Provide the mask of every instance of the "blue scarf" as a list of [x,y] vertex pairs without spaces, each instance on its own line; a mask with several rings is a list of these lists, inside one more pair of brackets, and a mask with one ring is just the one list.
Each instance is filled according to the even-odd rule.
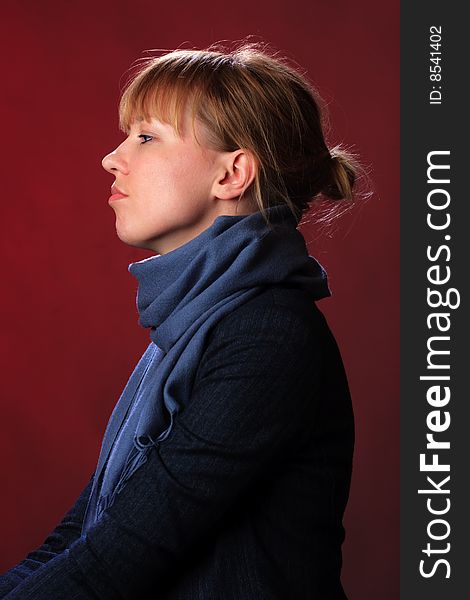
[[220,319],[273,283],[291,285],[307,290],[314,301],[330,295],[325,269],[308,252],[302,235],[297,229],[298,222],[287,205],[267,208],[271,225],[267,226],[260,211],[247,215],[217,217],[211,226],[183,245],[163,255],[156,255],[129,265],[129,272],[138,279],[137,304],[140,325],[150,329],[151,341],[130,377],[111,415],[104,436],[83,526],[83,534],[99,519],[102,512],[112,504],[133,473],[145,462],[152,447],[167,437],[171,430],[175,416],[190,400],[194,378],[209,332]]

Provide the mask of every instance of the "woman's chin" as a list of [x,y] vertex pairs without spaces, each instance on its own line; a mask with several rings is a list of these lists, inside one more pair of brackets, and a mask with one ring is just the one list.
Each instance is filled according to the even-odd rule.
[[148,247],[145,240],[120,227],[116,226],[116,232],[118,239],[127,245],[138,248],[147,249]]

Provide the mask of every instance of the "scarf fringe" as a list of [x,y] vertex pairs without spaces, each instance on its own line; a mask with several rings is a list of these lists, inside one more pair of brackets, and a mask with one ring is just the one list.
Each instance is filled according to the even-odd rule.
[[102,512],[111,506],[114,502],[117,494],[119,494],[125,486],[130,478],[141,466],[147,462],[149,453],[153,444],[139,447],[135,446],[136,440],[134,440],[134,444],[128,455],[124,466],[122,470],[118,481],[111,494],[100,497],[98,504],[97,519],[101,516]]
[[125,465],[122,470],[118,481],[112,493],[104,496],[100,496],[98,503],[97,518],[100,518],[101,514],[114,503],[117,494],[119,494],[125,486],[130,478],[141,466],[147,462],[150,451],[153,447],[157,447],[157,444],[165,439],[169,434],[173,426],[174,418],[174,414],[171,412],[171,421],[168,427],[160,434],[154,441],[150,435],[134,437],[134,443],[126,459]]

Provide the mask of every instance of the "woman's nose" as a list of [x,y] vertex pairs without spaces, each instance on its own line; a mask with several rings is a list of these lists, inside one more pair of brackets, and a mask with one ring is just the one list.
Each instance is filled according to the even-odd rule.
[[118,152],[119,148],[117,148],[105,156],[102,160],[102,165],[105,170],[113,174],[115,171],[127,172],[127,166],[126,162],[119,151]]

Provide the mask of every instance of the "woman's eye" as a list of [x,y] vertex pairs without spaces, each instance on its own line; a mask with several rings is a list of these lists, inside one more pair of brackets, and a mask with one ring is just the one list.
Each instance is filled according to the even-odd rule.
[[145,140],[140,143],[144,144],[148,141],[152,139],[152,136],[145,134],[142,134],[138,135],[138,138],[149,138],[147,139],[143,139]]

